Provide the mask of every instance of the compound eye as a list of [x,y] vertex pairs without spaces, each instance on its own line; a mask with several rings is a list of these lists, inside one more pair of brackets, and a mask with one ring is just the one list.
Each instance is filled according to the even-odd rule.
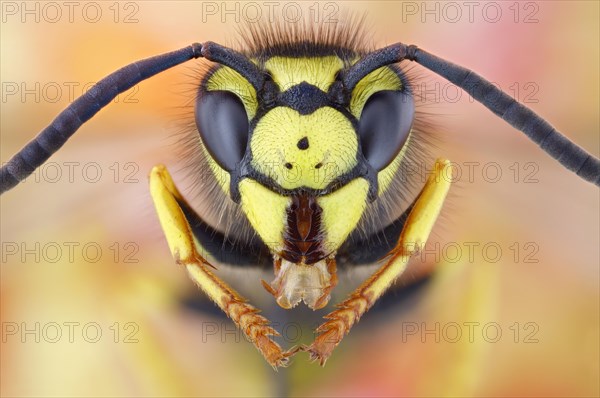
[[249,132],[248,116],[242,103],[238,96],[228,91],[210,91],[201,94],[196,103],[195,114],[195,119],[202,141],[212,158],[225,170],[229,172],[233,171],[244,156]]
[[385,90],[372,95],[365,104],[359,122],[358,130],[361,142],[363,154],[371,166],[378,171],[388,166],[399,153],[406,142],[414,120],[415,109],[413,97],[408,92]]

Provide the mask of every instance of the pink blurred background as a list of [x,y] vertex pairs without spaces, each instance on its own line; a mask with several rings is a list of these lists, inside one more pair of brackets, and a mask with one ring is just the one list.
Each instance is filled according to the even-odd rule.
[[[166,163],[179,182],[185,180],[174,151],[177,122],[193,88],[194,65],[183,65],[142,83],[87,123],[38,174],[1,198],[2,258],[0,288],[2,335],[0,364],[1,396],[262,396],[274,394],[336,396],[594,396],[600,395],[599,190],[563,169],[526,138],[464,94],[455,102],[455,91],[438,90],[439,100],[422,107],[440,127],[435,155],[456,161],[461,172],[433,238],[443,249],[434,278],[417,301],[350,333],[323,370],[300,353],[291,368],[274,375],[253,347],[242,339],[204,335],[206,322],[221,322],[218,318],[182,310],[177,301],[193,290],[192,284],[171,259],[148,194],[146,176],[153,164]],[[599,156],[599,2],[584,1],[520,2],[398,2],[349,2],[278,3],[272,10],[276,16],[301,10],[305,18],[343,18],[345,11],[366,12],[378,46],[400,41],[414,44],[478,72],[524,102],[585,149]],[[135,60],[205,40],[235,44],[237,19],[254,18],[257,5],[267,19],[269,7],[263,2],[162,2],[75,2],[71,9],[63,3],[3,2],[1,32],[2,84],[0,161],[5,162],[90,83]],[[446,83],[422,71],[427,89]],[[466,255],[466,242],[478,244],[472,260]],[[486,245],[503,250],[499,256],[481,249]],[[456,245],[464,250],[458,261],[453,261]],[[475,164],[472,179],[467,178],[468,164]],[[263,291],[258,280],[247,288]]]

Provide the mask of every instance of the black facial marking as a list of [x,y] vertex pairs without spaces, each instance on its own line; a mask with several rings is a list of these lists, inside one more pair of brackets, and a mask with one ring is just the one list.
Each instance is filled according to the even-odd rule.
[[303,137],[302,139],[298,141],[297,146],[300,150],[304,150],[308,149],[309,145],[308,137]]
[[325,106],[329,106],[330,102],[328,95],[317,87],[306,82],[303,82],[290,88],[282,93],[278,97],[278,105],[286,106],[297,111],[302,115],[307,115],[313,113],[318,109]]

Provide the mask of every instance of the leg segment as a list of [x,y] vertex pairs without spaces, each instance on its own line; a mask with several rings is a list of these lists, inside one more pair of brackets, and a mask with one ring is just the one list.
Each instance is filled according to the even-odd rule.
[[201,256],[196,249],[191,229],[182,211],[177,202],[183,200],[165,167],[160,165],[154,167],[150,175],[150,190],[157,212],[171,252],[177,263],[184,265],[193,281],[226,313],[258,349],[270,365],[275,368],[286,365],[289,358],[296,351],[284,352],[279,345],[268,336],[280,335],[268,325],[269,321],[264,317],[258,314],[259,310],[249,304],[234,290],[209,270],[214,267]]
[[319,360],[320,364],[324,365],[334,349],[351,328],[360,318],[390,286],[393,282],[404,270],[411,256],[419,251],[428,239],[431,230],[438,216],[450,186],[449,175],[449,161],[438,159],[435,165],[434,172],[430,175],[413,208],[409,215],[397,244],[388,254],[386,262],[344,301],[338,305],[338,309],[325,316],[326,322],[317,328],[318,335],[313,343],[306,349],[309,353],[312,360]]

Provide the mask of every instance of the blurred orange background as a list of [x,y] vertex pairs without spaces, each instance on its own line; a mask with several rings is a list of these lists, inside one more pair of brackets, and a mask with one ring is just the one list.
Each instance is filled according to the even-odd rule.
[[[154,164],[165,163],[185,188],[185,172],[177,161],[175,148],[177,123],[194,87],[194,64],[174,68],[123,94],[87,124],[38,173],[0,199],[2,255],[0,297],[2,332],[0,368],[1,396],[266,396],[270,395],[371,396],[599,396],[600,350],[599,189],[565,170],[526,138],[462,93],[461,97],[441,80],[415,66],[434,99],[422,107],[440,127],[434,155],[454,160],[461,172],[431,242],[440,246],[437,272],[419,297],[356,328],[342,343],[323,370],[299,353],[291,367],[274,374],[250,344],[225,333],[207,336],[206,325],[222,322],[219,318],[182,309],[178,301],[195,288],[171,258],[148,194],[147,173]],[[206,40],[235,45],[237,23],[261,10],[263,17],[296,14],[312,19],[343,18],[346,12],[367,13],[378,47],[398,41],[417,44],[430,52],[477,71],[523,102],[588,151],[599,155],[599,3],[586,1],[518,2],[270,2],[207,2],[181,1],[44,3],[46,2],[1,2],[1,162],[5,162],[91,83],[132,61]],[[264,290],[250,278],[246,289]],[[469,243],[474,246],[473,257],[466,256]]]

